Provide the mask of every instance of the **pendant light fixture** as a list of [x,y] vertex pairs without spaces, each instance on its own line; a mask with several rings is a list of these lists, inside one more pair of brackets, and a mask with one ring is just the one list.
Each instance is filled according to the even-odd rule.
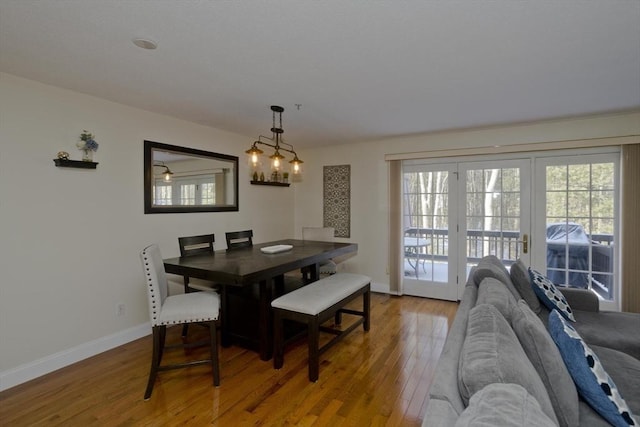
[[164,182],[171,182],[172,177],[173,173],[169,168],[169,167],[164,164],[164,162],[157,162],[152,166],[157,167],[162,167],[166,169],[162,172],[163,178]]
[[[274,105],[270,107],[273,115],[271,132],[273,137],[267,137],[260,135],[259,137],[246,152],[250,157],[250,162],[254,172],[257,172],[260,164],[260,157],[264,152],[257,145],[264,145],[272,148],[275,152],[270,156],[272,176],[277,182],[283,171],[283,160],[285,160],[285,156],[281,154],[281,151],[287,152],[293,154],[293,159],[287,162],[291,164],[291,173],[294,175],[300,175],[302,171],[301,168],[303,161],[299,159],[292,145],[285,143],[282,138],[284,131],[282,127],[282,117],[283,107]],[[279,124],[276,128],[276,114],[278,114]]]

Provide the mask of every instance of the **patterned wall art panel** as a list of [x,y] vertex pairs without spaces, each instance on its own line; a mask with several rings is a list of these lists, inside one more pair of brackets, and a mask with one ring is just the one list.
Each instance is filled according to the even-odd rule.
[[340,165],[336,166],[324,166],[323,175],[323,227],[334,227],[336,237],[350,237],[350,165]]

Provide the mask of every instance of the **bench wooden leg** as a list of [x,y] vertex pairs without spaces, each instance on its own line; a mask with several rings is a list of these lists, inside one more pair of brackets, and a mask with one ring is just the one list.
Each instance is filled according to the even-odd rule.
[[342,323],[342,313],[339,309],[335,314],[334,319],[334,324],[337,325],[341,325]]
[[317,381],[319,377],[319,361],[320,357],[319,340],[319,336],[320,328],[318,316],[310,316],[308,323],[308,372],[309,380],[313,382]]

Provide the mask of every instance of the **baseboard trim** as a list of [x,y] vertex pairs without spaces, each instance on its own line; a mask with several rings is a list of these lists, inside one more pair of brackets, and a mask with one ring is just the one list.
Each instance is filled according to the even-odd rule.
[[21,384],[75,363],[98,354],[151,334],[151,326],[149,322],[109,335],[45,357],[23,365],[1,372],[0,373],[0,392],[15,386]]
[[388,283],[387,284],[376,282],[372,282],[371,285],[371,291],[373,292],[389,294],[392,294],[391,290],[390,292],[390,287]]

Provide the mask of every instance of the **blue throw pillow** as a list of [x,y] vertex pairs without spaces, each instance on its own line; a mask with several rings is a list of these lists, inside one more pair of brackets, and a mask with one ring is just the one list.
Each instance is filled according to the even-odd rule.
[[634,417],[625,401],[622,397],[613,381],[606,372],[596,355],[581,338],[572,326],[564,320],[557,310],[553,310],[549,317],[548,328],[553,339],[559,349],[565,364],[577,388],[579,394],[591,407],[610,423],[615,426],[637,426],[638,422]]
[[531,279],[531,285],[535,293],[538,297],[549,310],[557,309],[566,319],[575,322],[575,319],[571,308],[562,294],[549,279],[537,271],[529,267],[528,271]]

